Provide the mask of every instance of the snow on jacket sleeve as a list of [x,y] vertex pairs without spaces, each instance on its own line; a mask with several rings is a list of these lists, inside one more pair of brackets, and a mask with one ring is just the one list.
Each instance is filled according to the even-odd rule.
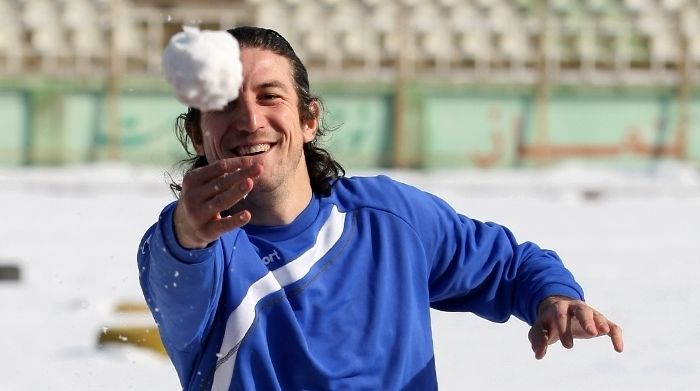
[[222,247],[218,240],[205,249],[188,250],[180,246],[175,237],[173,229],[172,216],[176,204],[174,203],[164,209],[157,223],[146,232],[140,246],[138,255],[139,279],[145,298],[158,325],[162,340],[177,370],[181,381],[188,378],[197,358],[197,350],[213,319],[221,292],[223,260]]
[[210,339],[220,337],[214,330],[223,326],[228,313],[241,303],[252,283],[258,280],[268,272],[243,229],[235,229],[224,234],[217,240],[204,249],[191,250],[181,247],[175,236],[173,224],[173,215],[176,203],[172,203],[163,210],[158,222],[146,232],[140,246],[138,256],[139,278],[144,295],[158,325],[162,341],[178,373],[183,389],[197,388],[201,377],[198,373],[214,369],[205,366],[217,364],[213,353],[208,357],[203,357],[207,350],[218,348],[218,343]]
[[469,311],[492,321],[505,322],[511,314],[531,324],[535,322],[538,304],[547,296],[560,295],[583,300],[583,291],[572,275],[565,267],[555,252],[542,249],[530,242],[518,243],[511,232],[506,227],[493,223],[485,223],[460,215],[442,199],[409,186],[399,185],[400,193],[395,196],[403,199],[407,217],[421,239],[428,262],[432,262],[429,283],[431,307],[447,311]]

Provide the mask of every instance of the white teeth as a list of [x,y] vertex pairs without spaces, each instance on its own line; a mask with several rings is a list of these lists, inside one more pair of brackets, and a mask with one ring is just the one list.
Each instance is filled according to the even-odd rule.
[[236,148],[236,152],[239,156],[243,156],[255,154],[265,152],[271,148],[269,144],[256,144],[258,145],[243,146]]

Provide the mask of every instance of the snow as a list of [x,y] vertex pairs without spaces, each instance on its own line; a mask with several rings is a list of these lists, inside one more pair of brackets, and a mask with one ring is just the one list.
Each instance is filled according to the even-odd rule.
[[[388,174],[443,197],[462,213],[481,220],[492,220],[509,226],[521,241],[530,240],[558,252],[586,289],[588,301],[623,326],[626,345],[624,354],[615,353],[608,338],[577,342],[572,351],[552,345],[543,361],[535,360],[527,339],[528,326],[516,319],[497,325],[467,314],[433,312],[436,361],[441,390],[490,389],[542,390],[564,387],[568,390],[694,390],[700,382],[700,314],[700,297],[693,291],[700,276],[700,175],[696,167],[664,162],[652,167],[634,169],[572,164],[536,171],[393,171]],[[0,264],[18,264],[22,270],[20,282],[0,281],[0,368],[0,390],[173,390],[180,386],[170,360],[150,351],[128,345],[106,344],[99,348],[98,337],[119,325],[152,324],[150,315],[117,313],[114,306],[121,301],[142,302],[135,256],[142,233],[156,220],[162,207],[172,200],[163,169],[108,164],[60,168],[0,168]]]
[[176,97],[184,104],[204,111],[221,110],[231,101],[236,100],[242,81],[242,67],[239,56],[240,49],[237,41],[232,35],[225,31],[200,30],[191,26],[184,26],[183,31],[174,35],[170,40],[163,53],[163,69],[166,79],[173,87]]

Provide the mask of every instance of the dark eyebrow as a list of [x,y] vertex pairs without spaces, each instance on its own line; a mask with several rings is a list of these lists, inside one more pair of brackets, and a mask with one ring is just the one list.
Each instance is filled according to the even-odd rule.
[[264,82],[258,85],[257,88],[260,89],[276,88],[280,89],[284,91],[287,91],[286,87],[282,82],[276,81],[272,80],[274,81],[270,81]]

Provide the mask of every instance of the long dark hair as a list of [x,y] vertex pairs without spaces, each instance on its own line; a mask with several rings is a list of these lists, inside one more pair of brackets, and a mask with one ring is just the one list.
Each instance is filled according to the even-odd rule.
[[[292,76],[297,94],[299,116],[301,121],[318,118],[318,127],[314,139],[302,145],[312,189],[316,193],[321,196],[328,196],[335,179],[345,176],[345,171],[339,163],[333,159],[329,152],[319,146],[319,140],[336,128],[329,128],[324,120],[323,111],[323,103],[319,97],[311,94],[308,73],[305,66],[296,54],[288,41],[274,30],[256,27],[245,26],[228,30],[238,41],[239,45],[243,48],[259,48],[271,51],[288,59],[292,68]],[[202,144],[202,133],[200,125],[201,113],[198,109],[189,107],[186,113],[179,114],[175,122],[175,134],[189,157],[179,162],[184,169],[185,173],[195,168],[206,166],[208,162],[205,156],[198,155],[191,149],[192,143]],[[172,180],[170,186],[174,193],[178,195],[182,188],[180,183]],[[320,112],[316,112],[310,108],[315,101],[318,105]]]

